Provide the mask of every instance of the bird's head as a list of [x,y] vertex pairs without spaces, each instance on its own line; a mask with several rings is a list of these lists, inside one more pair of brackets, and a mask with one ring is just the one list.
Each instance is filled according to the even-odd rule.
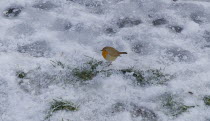
[[100,51],[106,51],[111,47],[105,47]]

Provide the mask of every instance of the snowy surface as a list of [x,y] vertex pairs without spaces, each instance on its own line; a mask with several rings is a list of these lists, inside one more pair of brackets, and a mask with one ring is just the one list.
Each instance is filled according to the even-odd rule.
[[[71,101],[80,106],[79,111],[71,112],[63,111],[55,112],[49,120],[54,121],[135,121],[153,120],[132,116],[128,109],[133,107],[129,105],[127,110],[117,112],[112,114],[112,108],[114,104],[121,102],[127,105],[134,104],[147,109],[155,113],[157,121],[210,121],[210,107],[206,106],[203,101],[203,97],[210,94],[210,2],[206,0],[201,1],[197,0],[179,0],[175,2],[171,0],[62,0],[51,0],[47,1],[29,0],[1,0],[0,3],[0,76],[0,121],[40,121],[44,120],[51,100],[60,98]],[[56,68],[52,66],[52,61],[60,61],[72,68],[79,67],[85,63],[91,58],[105,61],[101,55],[101,49],[106,46],[113,46],[119,50],[128,52],[128,55],[123,55],[116,60],[108,69],[124,69],[132,67],[142,70],[162,68],[164,72],[172,75],[176,75],[176,77],[168,81],[166,85],[152,85],[143,87],[131,84],[131,79],[125,77],[121,74],[115,73],[108,77],[99,74],[91,80],[88,80],[85,85],[66,84],[62,78],[70,79],[72,78],[68,71],[61,68]],[[165,109],[160,103],[160,96],[166,93],[172,93],[186,105],[194,107],[176,117],[167,114]],[[7,17],[3,15],[5,10],[13,6],[21,8],[21,12],[16,16]],[[20,80],[16,74],[19,70],[29,73],[29,79]],[[165,18],[162,20],[154,24],[154,20]]]

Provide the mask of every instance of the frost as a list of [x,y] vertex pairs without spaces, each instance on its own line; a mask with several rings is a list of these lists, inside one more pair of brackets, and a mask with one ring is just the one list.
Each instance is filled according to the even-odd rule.
[[115,115],[118,113],[126,112],[126,111],[130,113],[131,117],[135,120],[135,118],[139,118],[140,117],[145,121],[157,121],[158,119],[157,115],[154,113],[155,112],[145,107],[141,106],[139,106],[133,103],[118,102],[114,104],[113,104],[111,108],[111,113]]
[[6,111],[8,106],[8,91],[7,93],[8,90],[7,89],[8,85],[6,81],[0,78],[0,98],[1,96],[0,101],[0,106],[1,104],[0,109],[0,117],[2,117],[2,114],[3,116]]
[[[42,121],[49,116],[46,120],[55,121],[171,121],[208,121],[210,118],[209,114],[210,110],[209,106],[210,52],[210,32],[209,27],[210,23],[210,2],[207,0],[8,0],[0,0],[1,15],[0,20],[0,109],[0,121]],[[120,56],[111,64],[104,59],[100,50],[106,46],[111,46],[120,51],[127,52],[128,54]]]
[[67,20],[59,19],[55,21],[53,27],[52,28],[59,31],[63,31],[68,30],[72,28],[72,23],[69,21]]
[[169,59],[173,61],[186,62],[190,62],[194,60],[194,57],[192,53],[186,50],[184,50],[180,48],[171,48],[166,51],[166,52],[168,55]]
[[210,32],[209,31],[205,31],[204,36],[205,40],[208,42],[210,42]]
[[45,56],[48,54],[50,49],[47,44],[46,41],[38,41],[31,44],[29,44],[22,46],[20,46],[18,47],[18,51],[21,53],[27,53],[32,56],[36,57],[40,57]]
[[35,8],[37,8],[45,10],[49,10],[57,7],[56,5],[49,1],[44,2],[36,3],[36,4],[32,6]]
[[183,29],[183,28],[179,26],[169,26],[169,28],[173,31],[177,33],[181,33]]
[[18,37],[24,36],[28,36],[32,35],[35,31],[34,28],[29,25],[30,24],[24,23],[20,23],[22,24],[19,24],[9,29],[8,34],[8,36],[14,35]]

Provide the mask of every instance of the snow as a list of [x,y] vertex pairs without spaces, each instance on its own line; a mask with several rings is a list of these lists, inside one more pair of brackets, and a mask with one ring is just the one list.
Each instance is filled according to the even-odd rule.
[[[79,106],[79,110],[74,112],[62,111],[54,112],[52,116],[46,120],[55,121],[129,121],[149,121],[153,120],[162,121],[206,121],[210,120],[210,107],[204,104],[203,97],[210,94],[210,42],[209,38],[210,30],[210,2],[207,0],[179,0],[175,2],[171,0],[51,0],[47,1],[37,0],[0,0],[0,7],[0,100],[0,121],[43,121],[47,114],[51,100],[60,98],[73,102]],[[93,58],[99,61],[105,61],[101,55],[101,49],[106,46],[111,46],[121,51],[126,51],[128,55],[122,55],[108,67],[102,67],[100,68],[120,70],[133,67],[140,70],[157,69],[163,69],[163,73],[176,76],[163,85],[138,86],[133,84],[133,79],[125,77],[131,74],[124,75],[119,72],[111,71],[111,75],[98,74],[92,79],[87,81],[83,84],[65,82],[74,79],[70,69],[83,67],[86,63]],[[185,105],[194,107],[176,117],[166,114],[166,110],[161,104],[160,97],[166,93],[170,93],[174,95]],[[152,119],[141,116],[136,117],[132,115],[132,111],[137,107],[143,107],[145,110],[154,112],[156,118]],[[4,16],[6,10],[13,7],[22,8],[20,13],[16,16],[8,17]],[[120,103],[126,104],[125,110],[112,113],[114,104]],[[52,61],[60,61],[69,67],[68,69],[60,67],[53,67]],[[21,79],[17,77],[17,71],[22,71],[27,73],[27,79]],[[167,21],[158,25],[153,25],[153,21],[163,18]],[[174,30],[171,30],[170,26],[176,26],[181,27],[184,29],[179,33]],[[188,93],[193,91],[193,95]]]

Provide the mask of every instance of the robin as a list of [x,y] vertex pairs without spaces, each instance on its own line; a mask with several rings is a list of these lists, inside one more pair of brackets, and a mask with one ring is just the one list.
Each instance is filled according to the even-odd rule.
[[122,54],[127,54],[127,52],[120,52],[114,48],[112,47],[105,47],[100,51],[102,51],[102,55],[104,58],[106,60],[110,62],[115,61],[113,60],[117,60],[115,59]]

